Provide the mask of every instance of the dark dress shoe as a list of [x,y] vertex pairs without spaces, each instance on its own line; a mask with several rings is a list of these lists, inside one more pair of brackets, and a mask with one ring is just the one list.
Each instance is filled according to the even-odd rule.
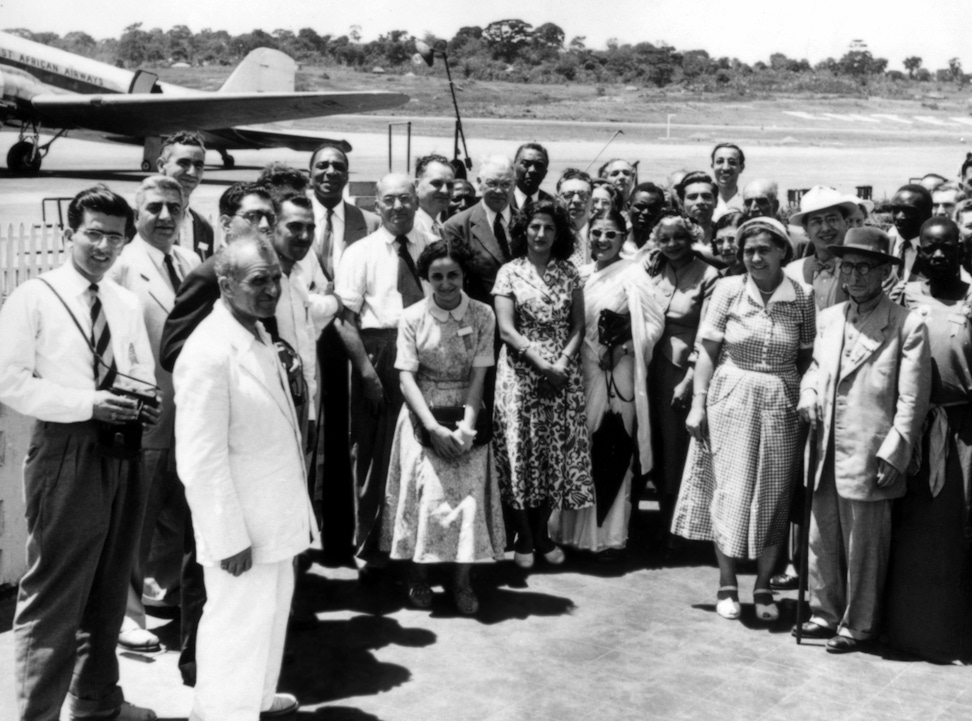
[[785,573],[781,573],[771,577],[769,584],[771,589],[783,591],[786,590],[795,590],[798,588],[799,580],[798,576]]
[[837,654],[849,653],[859,650],[860,642],[853,638],[838,635],[833,637],[827,642],[826,647],[827,652]]
[[[818,624],[811,621],[807,621],[802,624],[801,629],[801,637],[812,639],[829,639],[835,636],[836,630]],[[794,626],[790,635],[797,636],[797,627]]]

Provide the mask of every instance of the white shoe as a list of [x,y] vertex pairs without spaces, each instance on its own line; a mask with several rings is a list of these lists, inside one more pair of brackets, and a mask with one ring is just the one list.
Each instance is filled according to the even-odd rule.
[[128,702],[123,702],[120,707],[118,715],[114,717],[115,721],[156,721],[157,717],[156,713],[150,709],[138,707]]
[[117,644],[125,650],[140,652],[152,652],[159,651],[161,647],[159,637],[144,628],[134,627],[119,632]]
[[299,703],[294,695],[282,693],[276,693],[270,708],[266,710],[261,711],[260,718],[263,719],[275,718],[293,714],[299,707]]
[[738,600],[738,586],[723,586],[719,588],[719,592],[733,592],[736,598],[729,597],[717,599],[716,610],[719,616],[729,620],[735,620],[739,618],[741,614],[741,606]]

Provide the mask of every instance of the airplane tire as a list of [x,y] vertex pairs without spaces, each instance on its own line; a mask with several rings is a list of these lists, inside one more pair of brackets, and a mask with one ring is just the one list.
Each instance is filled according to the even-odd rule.
[[12,172],[19,173],[34,173],[38,172],[41,166],[42,159],[38,153],[35,157],[33,143],[26,141],[19,141],[12,146],[8,152],[7,157],[7,166]]
[[149,172],[152,170],[152,166],[150,162],[147,160],[143,160],[140,167],[143,172]]

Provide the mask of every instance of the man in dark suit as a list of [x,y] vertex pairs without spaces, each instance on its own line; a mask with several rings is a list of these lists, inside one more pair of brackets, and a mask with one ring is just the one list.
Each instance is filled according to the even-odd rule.
[[530,142],[522,145],[518,148],[514,157],[515,186],[513,195],[510,202],[511,208],[514,212],[522,209],[527,203],[536,202],[540,200],[553,200],[552,196],[544,191],[540,190],[540,186],[546,176],[549,165],[549,158],[546,149],[538,143]]
[[[324,329],[318,341],[318,357],[321,368],[319,430],[318,451],[312,471],[323,495],[322,543],[326,560],[334,564],[352,563],[354,552],[354,489],[350,456],[349,427],[349,392],[350,360],[338,331],[341,320],[337,319]],[[313,203],[316,228],[313,250],[299,264],[306,284],[312,293],[330,292],[333,288],[334,273],[346,248],[377,230],[380,225],[378,216],[345,201],[343,196],[349,177],[349,164],[347,154],[326,143],[315,150],[310,159],[311,190],[309,194]]]
[[189,207],[190,197],[203,178],[206,150],[201,137],[198,133],[190,131],[179,131],[163,139],[157,165],[159,173],[176,179],[183,188],[184,214],[178,241],[179,246],[196,252],[202,261],[210,257],[215,253],[213,227],[198,213]]
[[493,305],[491,292],[499,267],[510,260],[509,241],[512,216],[510,202],[514,186],[514,171],[509,159],[503,156],[487,156],[481,163],[477,180],[482,200],[474,206],[450,218],[443,226],[443,240],[464,241],[473,253],[473,260],[470,270],[465,279],[465,289],[469,297]]

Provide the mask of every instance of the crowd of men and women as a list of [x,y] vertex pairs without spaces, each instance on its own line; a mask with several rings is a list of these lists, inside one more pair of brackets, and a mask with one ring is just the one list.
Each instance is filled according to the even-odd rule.
[[[779,620],[775,592],[794,587],[794,562],[807,554],[811,617],[800,629],[835,653],[854,651],[884,633],[892,645],[939,661],[966,659],[970,650],[968,547],[972,432],[972,267],[972,153],[954,183],[934,175],[900,186],[886,215],[874,215],[873,203],[818,185],[803,193],[795,212],[784,217],[773,180],[740,181],[746,156],[735,144],[720,144],[710,153],[711,171],[677,171],[665,183],[639,182],[636,164],[612,159],[594,176],[572,168],[560,174],[553,197],[540,188],[551,164],[546,149],[535,142],[481,161],[473,185],[444,156],[420,158],[414,176],[390,173],[376,184],[375,215],[348,201],[349,156],[328,144],[311,154],[308,173],[275,162],[252,183],[232,184],[219,199],[219,236],[190,202],[204,172],[205,147],[195,132],[166,138],[157,167],[129,202],[102,185],[80,192],[69,205],[65,265],[17,287],[0,310],[0,401],[36,420],[24,471],[28,542],[14,625],[20,718],[56,719],[67,696],[72,718],[153,719],[153,712],[123,701],[114,649],[157,650],[160,640],[146,628],[146,606],[181,605],[183,678],[196,688],[192,719],[251,720],[293,713],[298,701],[276,691],[294,587],[294,559],[320,536],[327,559],[356,563],[363,583],[382,575],[391,560],[407,564],[407,600],[418,609],[433,604],[429,565],[450,564],[449,592],[459,613],[478,613],[472,565],[508,557],[521,569],[564,563],[566,547],[614,561],[627,546],[632,512],[649,483],[657,493],[668,547],[682,538],[713,542],[719,570],[715,611],[728,620],[742,615],[736,565],[747,558],[757,563],[752,598],[757,622]],[[809,529],[797,527],[804,475],[814,487]]]

